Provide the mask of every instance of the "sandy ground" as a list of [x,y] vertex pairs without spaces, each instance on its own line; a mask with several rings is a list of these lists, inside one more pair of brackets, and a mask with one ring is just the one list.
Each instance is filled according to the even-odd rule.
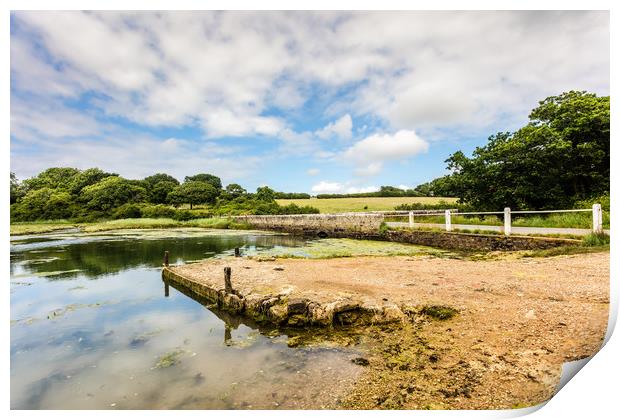
[[522,407],[543,402],[552,396],[558,383],[562,363],[590,356],[600,348],[606,330],[609,306],[609,252],[542,258],[508,258],[486,261],[475,261],[429,257],[363,257],[316,260],[298,259],[281,259],[261,262],[244,258],[217,260],[175,268],[181,274],[208,282],[223,282],[223,266],[232,266],[234,288],[293,289],[293,293],[303,293],[326,299],[337,295],[400,305],[440,304],[457,308],[460,314],[447,321],[420,319],[404,327],[388,329],[371,328],[362,343],[367,347],[370,362],[367,372],[339,402],[338,406],[348,408],[472,408],[477,409]]

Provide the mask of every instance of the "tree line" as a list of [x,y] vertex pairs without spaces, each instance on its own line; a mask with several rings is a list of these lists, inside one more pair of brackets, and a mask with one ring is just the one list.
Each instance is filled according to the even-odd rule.
[[446,161],[449,175],[436,179],[428,184],[428,193],[458,197],[460,202],[479,210],[497,210],[506,207],[522,210],[555,209],[569,208],[587,200],[609,201],[610,181],[610,97],[582,91],[571,91],[544,99],[529,115],[529,123],[515,132],[500,132],[489,137],[487,144],[475,149],[470,158],[461,151],[454,152]]
[[[181,220],[222,215],[251,214],[283,214],[318,213],[317,209],[307,206],[288,205],[280,206],[274,200],[282,194],[266,186],[260,187],[251,194],[238,184],[233,183],[223,187],[220,178],[211,174],[203,173],[185,177],[182,183],[172,176],[164,173],[158,173],[139,180],[126,179],[115,173],[106,172],[98,168],[82,170],[64,167],[54,167],[46,170],[20,183],[12,172],[10,182],[11,220],[18,221],[69,219],[80,221],[92,221],[110,218],[145,217],[170,217]],[[197,205],[205,207],[197,212],[180,208],[187,204],[191,210]]]

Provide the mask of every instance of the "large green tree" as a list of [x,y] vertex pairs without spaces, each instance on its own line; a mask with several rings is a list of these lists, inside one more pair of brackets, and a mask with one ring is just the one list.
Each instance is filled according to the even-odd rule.
[[28,191],[19,203],[11,205],[11,216],[20,220],[41,220],[62,219],[71,217],[74,209],[74,202],[70,194],[66,191],[51,189],[53,188],[44,187],[39,189]]
[[59,189],[68,190],[73,178],[81,172],[75,168],[59,167],[52,167],[40,173],[36,176],[28,179],[24,181],[24,186],[26,190],[34,190],[44,188]]
[[214,175],[205,173],[200,173],[202,174],[198,174],[191,176],[186,176],[184,180],[185,183],[192,181],[208,183],[215,187],[218,192],[222,189],[222,183],[220,178]]
[[529,115],[530,123],[513,133],[501,132],[491,136],[485,146],[476,148],[470,159],[459,150],[447,159],[448,169],[453,172],[444,182],[463,201],[480,209],[497,210],[507,206],[517,209],[541,209],[569,207],[577,201],[609,192],[610,139],[609,134],[609,97],[599,97],[592,93],[572,91],[545,99]]
[[89,185],[93,185],[105,178],[112,176],[118,176],[118,174],[105,172],[98,168],[91,168],[81,171],[71,178],[71,179],[67,186],[69,190],[72,194],[79,194],[81,190],[85,187]]
[[146,189],[129,180],[117,176],[113,177],[108,177],[97,183],[83,188],[80,195],[80,199],[88,209],[105,212],[127,203],[134,203],[144,201],[147,194]]
[[190,210],[194,205],[201,204],[213,204],[218,196],[218,191],[214,186],[209,183],[196,181],[188,181],[176,187],[169,193],[168,198],[169,202],[175,205],[190,204]]

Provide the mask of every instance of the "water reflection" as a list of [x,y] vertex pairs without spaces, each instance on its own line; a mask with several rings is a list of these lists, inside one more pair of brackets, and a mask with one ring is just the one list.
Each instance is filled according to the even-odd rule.
[[11,408],[19,409],[80,408],[84,409],[143,408],[316,408],[335,403],[332,394],[347,386],[360,369],[349,362],[351,352],[331,349],[291,349],[286,346],[287,336],[261,329],[248,320],[237,318],[204,306],[207,302],[200,301],[164,284],[163,294],[160,269],[164,250],[170,250],[171,263],[233,254],[235,246],[246,250],[299,245],[299,240],[286,237],[239,234],[220,237],[176,234],[172,237],[153,237],[152,232],[142,238],[138,235],[52,235],[11,242]]
[[234,248],[238,247],[244,252],[254,252],[257,248],[267,249],[279,246],[291,247],[303,245],[304,241],[294,237],[270,235],[265,236],[255,235],[229,235],[223,236],[183,237],[138,239],[139,243],[133,238],[129,239],[116,236],[96,236],[58,235],[52,240],[43,237],[41,242],[33,242],[36,238],[31,238],[25,241],[12,242],[11,251],[11,267],[19,263],[29,272],[42,274],[51,279],[61,280],[84,276],[95,278],[135,267],[161,267],[164,249],[170,251],[170,264],[199,260],[219,255],[232,255]]

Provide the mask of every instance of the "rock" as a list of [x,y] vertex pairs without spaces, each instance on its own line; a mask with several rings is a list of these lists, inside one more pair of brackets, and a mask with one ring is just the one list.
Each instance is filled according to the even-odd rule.
[[370,364],[369,362],[366,358],[360,357],[359,357],[352,359],[351,362],[357,365],[362,366],[367,366]]
[[270,320],[276,323],[280,323],[286,319],[288,313],[286,304],[278,304],[270,307],[268,311],[268,316]]
[[534,310],[530,310],[525,314],[525,318],[528,319],[536,319],[535,311]]
[[299,314],[305,314],[306,312],[307,307],[308,303],[306,299],[293,298],[295,299],[289,299],[287,311],[288,310],[288,315]]
[[284,267],[280,266],[277,266],[273,268],[275,269],[273,270],[278,271],[284,271]]

